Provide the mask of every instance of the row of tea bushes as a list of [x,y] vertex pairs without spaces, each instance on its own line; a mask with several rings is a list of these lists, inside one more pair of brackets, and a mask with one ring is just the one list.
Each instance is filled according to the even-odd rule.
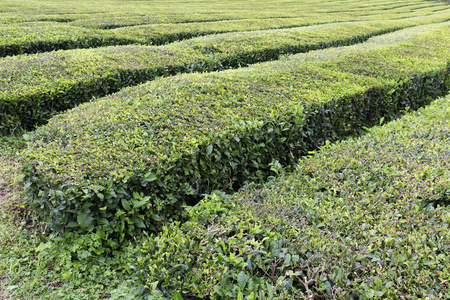
[[[297,27],[311,25],[305,18],[278,18],[274,19],[261,19],[224,21],[193,23],[159,24],[126,27],[109,30],[91,29],[58,22],[32,22],[0,26],[0,57],[53,51],[83,48],[90,48],[115,45],[139,44],[144,45],[161,45],[194,37],[220,33],[250,31],[281,28]],[[438,16],[428,22],[438,22],[443,19]],[[427,16],[424,24],[431,17]]]
[[[230,20],[214,22],[194,23],[168,24],[155,24],[120,28],[110,31],[119,36],[133,37],[141,43],[146,44],[160,45],[197,36],[230,32],[238,32],[280,28],[284,28],[304,26],[309,26],[314,24],[331,23],[349,21],[354,21],[355,17],[351,16],[344,18],[339,18],[331,15],[326,17],[322,16],[319,18],[316,16],[304,16],[300,18],[281,18],[261,19],[239,20]],[[403,17],[398,26],[402,27],[447,21],[450,17],[450,8],[445,11],[441,11],[424,16],[405,18]],[[400,21],[399,15],[393,18],[388,21]]]
[[[235,21],[275,19],[282,18],[287,20],[291,18],[301,18],[303,24],[314,24],[338,22],[379,20],[389,20],[413,17],[419,17],[447,11],[449,9],[448,5],[442,4],[418,3],[414,4],[410,2],[394,5],[391,2],[381,3],[376,7],[373,1],[366,6],[358,6],[352,3],[350,8],[347,3],[343,3],[339,6],[336,1],[332,1],[324,8],[318,9],[317,2],[312,2],[308,7],[304,7],[304,2],[300,4],[302,7],[296,10],[291,8],[287,11],[283,9],[286,7],[281,4],[282,10],[278,10],[272,7],[270,12],[261,12],[255,11],[254,7],[244,12],[239,13],[235,10],[228,13],[214,13],[199,15],[193,14],[189,14],[184,17],[169,15],[152,19],[147,17],[133,15],[116,18],[112,18],[108,15],[101,17],[86,18],[74,21],[70,24],[91,28],[96,28],[107,29],[155,24],[182,23],[192,23],[222,21]],[[261,1],[256,5],[261,7]]]
[[0,26],[1,35],[0,36],[0,56],[2,57],[23,54],[37,53],[63,49],[89,48],[112,45],[120,45],[136,43],[137,39],[111,34],[108,31],[89,29],[81,27],[72,26],[65,23],[51,22],[32,22],[30,23],[24,23]]
[[[72,25],[98,29],[109,29],[148,25],[194,23],[199,27],[201,22],[232,21],[264,21],[270,19],[285,19],[288,23],[290,19],[302,19],[302,24],[314,24],[338,22],[378,20],[387,20],[403,18],[424,16],[440,12],[443,9],[448,11],[448,5],[439,5],[427,3],[414,4],[410,3],[404,3],[399,7],[392,7],[392,2],[381,4],[375,8],[372,1],[371,5],[364,8],[352,5],[351,9],[346,3],[340,6],[334,1],[324,9],[318,9],[317,3],[313,3],[305,7],[296,10],[292,8],[287,12],[283,4],[280,5],[281,10],[274,8],[269,12],[258,12],[253,8],[246,11],[218,12],[205,14],[167,15],[154,14],[148,15],[135,15],[113,16],[106,14],[103,16],[95,15],[91,17],[81,18],[69,23]],[[306,3],[298,3],[303,7]]]
[[141,43],[149,45],[161,45],[176,41],[204,35],[232,32],[238,32],[271,29],[306,26],[316,24],[327,23],[324,19],[320,20],[301,17],[303,18],[282,18],[260,19],[228,20],[211,22],[193,23],[163,24],[153,24],[147,25],[126,27],[110,30],[111,33],[122,36],[132,36]]
[[436,101],[428,107],[389,124],[371,129],[364,137],[325,146],[311,157],[301,159],[294,172],[273,180],[261,187],[249,187],[231,196],[213,194],[189,210],[190,220],[182,224],[176,223],[168,225],[156,236],[152,236],[136,250],[135,277],[125,286],[134,288],[116,290],[112,299],[121,299],[124,293],[129,300],[133,294],[139,299],[171,299],[175,296],[214,299],[393,299],[450,299],[450,284],[447,277],[450,272],[450,232],[448,224],[450,220],[450,97]]
[[[23,54],[28,54],[60,50],[118,45],[136,44],[149,45],[161,45],[198,36],[230,32],[236,32],[305,26],[314,24],[350,21],[359,17],[349,16],[342,18],[337,18],[330,14],[328,17],[306,16],[299,18],[284,18],[254,19],[180,23],[162,24],[155,24],[123,27],[111,30],[104,30],[80,27],[70,23],[50,22],[31,22],[0,26],[0,53],[1,57]],[[395,16],[395,19],[402,19],[403,26],[417,25],[448,20],[450,13],[440,11],[429,15],[409,18],[407,19],[403,16]]]
[[352,44],[364,41],[371,36],[395,30],[412,22],[423,22],[426,18],[410,21],[361,22],[332,24],[287,29],[232,33],[201,37],[160,47],[140,46],[133,45],[90,49],[61,51],[25,56],[10,57],[0,60],[0,67],[3,71],[0,75],[0,132],[10,132],[18,128],[31,129],[37,124],[42,124],[56,112],[64,110],[91,99],[115,92],[122,88],[151,80],[157,77],[189,72],[218,70],[243,66],[258,62],[278,59],[282,55],[302,52],[335,46]]
[[296,18],[303,17],[310,20],[306,23],[318,23],[321,19],[327,22],[360,21],[404,18],[414,16],[423,16],[448,7],[443,3],[418,0],[409,0],[395,3],[384,0],[362,0],[357,3],[345,1],[322,1],[319,6],[316,1],[304,0],[287,4],[283,1],[244,1],[208,2],[195,0],[183,1],[177,0],[169,2],[156,2],[138,1],[130,5],[125,2],[116,0],[108,1],[97,1],[95,7],[87,0],[59,2],[44,0],[38,2],[5,0],[0,3],[0,24],[6,24],[41,21],[65,22],[71,25],[89,28],[106,29],[128,26],[168,23],[185,23],[227,20],[261,19],[278,18]]
[[316,51],[292,56],[280,61],[256,65],[251,67],[208,74],[188,74],[158,80],[85,104],[52,119],[48,125],[38,128],[30,140],[30,145],[23,153],[23,171],[27,198],[33,208],[41,210],[53,231],[68,239],[72,234],[88,234],[98,241],[97,253],[118,246],[118,242],[159,226],[164,222],[184,214],[183,205],[214,189],[229,190],[236,189],[246,180],[261,181],[271,174],[271,164],[275,161],[284,166],[295,164],[299,156],[330,140],[335,140],[377,122],[383,116],[386,120],[407,108],[415,109],[447,91],[449,86],[449,23],[421,26],[374,38],[361,45]]

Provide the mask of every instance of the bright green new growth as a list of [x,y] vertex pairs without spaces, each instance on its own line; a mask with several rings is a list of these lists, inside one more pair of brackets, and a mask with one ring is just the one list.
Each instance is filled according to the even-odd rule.
[[445,20],[447,15],[438,14],[427,17],[405,19],[405,20],[340,23],[288,29],[233,33],[201,37],[160,47],[134,46],[107,47],[98,49],[61,51],[27,56],[10,57],[0,60],[0,67],[3,71],[0,75],[0,132],[11,132],[18,128],[31,129],[37,124],[42,124],[56,112],[64,110],[97,97],[115,92],[125,87],[147,81],[160,76],[166,76],[186,72],[218,70],[243,66],[258,62],[278,59],[282,55],[302,52],[335,46],[343,46],[365,41],[370,37],[409,26]]
[[185,75],[154,81],[81,106],[51,120],[49,124],[37,130],[28,149],[24,152],[23,169],[28,197],[33,207],[43,210],[53,229],[59,232],[93,233],[108,247],[115,247],[117,241],[145,230],[152,230],[161,221],[178,215],[187,199],[218,189],[227,190],[237,187],[246,180],[259,181],[271,174],[271,163],[276,160],[283,165],[293,164],[300,155],[330,140],[334,140],[377,122],[382,117],[388,119],[406,108],[416,108],[449,90],[449,23],[407,29],[372,39],[361,45],[317,51],[290,57],[280,61],[217,73]]
[[[135,288],[126,292],[140,300],[144,294],[152,295],[157,299],[171,299],[175,294],[212,299],[234,299],[238,298],[271,299],[275,297],[305,299],[311,297],[377,299],[424,298],[449,299],[450,284],[447,279],[450,271],[450,258],[448,254],[450,210],[448,206],[450,202],[450,96],[436,101],[428,107],[382,127],[373,128],[362,138],[325,146],[313,156],[301,159],[294,173],[272,181],[261,187],[250,187],[232,196],[211,195],[189,211],[189,222],[169,224],[158,236],[152,237],[136,251],[135,277],[128,285]],[[113,299],[119,298],[123,288],[115,291]]]

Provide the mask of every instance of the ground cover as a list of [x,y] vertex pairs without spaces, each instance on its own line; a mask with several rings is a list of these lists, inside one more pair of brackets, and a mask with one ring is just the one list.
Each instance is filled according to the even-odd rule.
[[[448,299],[450,288],[448,280],[450,257],[448,253],[450,209],[450,96],[436,101],[426,108],[385,125],[373,128],[363,137],[327,145],[308,157],[301,159],[294,172],[271,180],[262,186],[250,186],[232,196],[215,193],[190,210],[190,221],[168,225],[159,235],[148,239],[136,252],[135,268],[137,277],[116,290],[114,299],[121,299],[125,293],[130,300],[132,293],[138,298],[152,295],[157,299],[168,299],[172,297],[196,297],[214,299],[280,299],[288,298],[305,299],[323,298],[328,299]],[[282,170],[274,168],[274,176]]]
[[317,51],[289,57],[284,60],[241,69],[209,74],[192,74],[157,80],[81,106],[54,119],[46,126],[40,127],[31,138],[30,148],[23,152],[25,181],[28,200],[50,223],[51,229],[69,239],[85,233],[97,241],[97,252],[102,253],[118,246],[121,241],[145,229],[153,231],[160,222],[183,214],[183,206],[190,198],[204,194],[216,189],[231,190],[246,180],[263,180],[271,173],[271,164],[276,160],[282,165],[291,165],[300,155],[329,140],[334,140],[377,122],[381,117],[390,118],[406,108],[416,108],[448,90],[449,82],[448,23],[410,28],[372,39],[360,45]]
[[28,208],[28,204],[23,200],[23,186],[17,154],[26,146],[24,138],[13,136],[2,136],[0,140],[0,299],[44,299],[49,300],[56,299],[83,299],[87,300],[108,298],[110,291],[127,278],[131,249],[116,252],[113,258],[99,257],[93,258],[88,254],[71,245],[61,245],[54,247],[47,243],[48,226],[40,220],[39,215]]
[[140,46],[129,46],[107,47],[96,49],[69,50],[25,56],[9,57],[0,60],[0,67],[5,70],[0,76],[0,132],[11,132],[17,129],[32,129],[37,124],[42,124],[56,112],[64,110],[97,97],[112,93],[122,88],[150,80],[160,76],[168,76],[178,73],[216,70],[241,67],[257,62],[277,59],[282,55],[309,51],[316,49],[353,44],[367,40],[371,36],[393,31],[403,27],[446,19],[445,14],[428,17],[389,21],[356,22],[320,25],[287,29],[232,33],[206,36],[158,47]]

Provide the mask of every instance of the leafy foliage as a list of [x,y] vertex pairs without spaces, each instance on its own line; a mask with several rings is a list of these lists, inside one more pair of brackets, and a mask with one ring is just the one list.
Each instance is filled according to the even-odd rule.
[[248,0],[244,2],[237,0],[229,0],[225,2],[207,2],[199,0],[160,2],[134,1],[133,6],[120,0],[98,1],[93,6],[90,0],[69,0],[62,2],[45,0],[39,3],[29,0],[19,2],[12,0],[5,0],[0,3],[0,24],[9,24],[42,21],[51,21],[89,28],[100,28],[104,29],[149,24],[188,23],[205,23],[213,21],[260,20],[279,18],[288,19],[301,17],[306,25],[321,22],[329,23],[351,21],[385,20],[425,15],[446,9],[446,4],[432,1],[410,0],[399,3],[383,0],[365,0],[355,3],[328,1],[321,5],[317,5],[317,1],[309,0],[303,0],[299,2],[284,1],[272,2],[262,2],[258,0]]
[[[450,125],[450,102],[448,97],[435,102],[430,106],[384,126],[373,128],[365,137],[327,145],[310,157],[301,159],[295,171],[261,186],[248,187],[232,196],[214,193],[189,210],[190,220],[182,224],[174,223],[166,226],[158,236],[152,236],[136,250],[135,277],[125,284],[132,289],[127,298],[152,299],[171,299],[174,294],[187,298],[234,299],[313,298],[364,299],[401,298],[414,299],[430,297],[445,299],[450,297],[448,275],[450,266],[448,221],[450,214],[448,192],[450,185],[449,167]],[[113,294],[113,299],[124,299],[119,288]],[[448,197],[437,205],[433,199]]]
[[[331,24],[297,28],[234,33],[197,38],[165,46],[157,47],[130,45],[95,49],[62,51],[25,56],[9,57],[0,61],[0,67],[4,70],[0,75],[0,132],[12,132],[19,129],[33,129],[36,124],[43,124],[54,114],[95,98],[113,93],[123,88],[160,77],[173,75],[178,73],[201,72],[246,66],[258,62],[275,60],[286,54],[300,53],[335,46],[349,45],[365,41],[372,36],[377,35],[413,25],[434,22],[448,18],[445,14],[438,14],[426,17],[391,21],[378,21]],[[109,40],[108,34],[102,39]],[[78,42],[84,43],[83,37]]]
[[[361,43],[374,36],[412,26],[449,21],[449,5],[435,1],[409,0],[395,2],[388,0],[328,1],[303,0],[295,1],[228,0],[224,1],[130,1],[52,0],[0,0],[0,56],[124,44],[159,45],[203,35],[215,34],[161,47],[130,46],[56,52],[0,58],[0,132],[14,135],[0,137],[0,299],[102,299],[111,297],[116,299],[193,298],[247,299],[278,298],[448,298],[448,185],[448,100],[444,100],[397,123],[371,130],[371,135],[332,146],[327,143],[377,124],[383,124],[405,111],[418,108],[448,90],[448,24],[419,27],[375,38],[356,46],[285,57],[290,54],[331,47]],[[180,73],[238,68],[258,61],[281,60],[228,72],[176,76],[133,88],[80,107],[52,120],[50,125],[23,136],[31,147],[24,155],[28,197],[24,201],[22,177],[17,155],[25,147],[21,131],[42,123],[59,111],[141,82]],[[215,188],[230,191],[243,187],[246,181],[267,181],[266,185],[248,185],[238,194],[230,197],[216,190],[197,206],[185,210],[184,204],[193,204]],[[300,156],[326,144],[318,154],[303,160],[293,174],[285,175]],[[117,289],[117,285],[133,270],[134,276]],[[145,236],[152,229],[161,229],[161,235]],[[275,30],[261,30],[305,26],[309,27]]]
[[62,239],[71,239],[86,234],[97,241],[91,251],[102,253],[118,247],[121,241],[159,227],[163,222],[183,216],[183,205],[214,189],[229,190],[236,189],[245,181],[260,181],[273,174],[275,160],[283,166],[295,163],[299,156],[329,141],[335,140],[378,122],[381,117],[388,120],[405,109],[415,109],[429,102],[430,97],[436,97],[448,91],[449,71],[446,32],[450,26],[446,23],[406,30],[374,39],[359,46],[327,50],[294,56],[282,61],[258,65],[249,68],[209,74],[184,75],[152,82],[79,107],[54,119],[46,126],[39,128],[30,139],[30,146],[23,154],[23,170],[28,200],[34,209],[39,209]]
[[[139,23],[135,18],[124,18],[121,23],[111,23],[111,15],[108,24],[102,22],[102,18],[94,20],[90,19],[68,23],[41,21],[0,25],[2,33],[0,37],[0,56],[11,56],[21,54],[29,54],[56,50],[100,47],[105,46],[135,44],[150,45],[161,45],[200,36],[231,32],[237,32],[296,27],[327,23],[335,23],[337,18],[333,16],[326,17],[322,16],[317,16],[293,18],[237,19],[216,21],[200,20],[196,22],[178,23],[184,21],[172,16],[166,23],[127,26],[125,21],[130,20]],[[400,26],[416,25],[447,20],[447,14],[439,11],[419,18],[415,17],[406,18],[412,14],[400,14],[394,18],[390,15],[382,15],[378,17],[377,21],[387,18],[384,22],[392,22],[392,20],[401,18]],[[357,15],[353,16],[343,16],[339,16],[340,22],[349,21],[355,21],[369,18]],[[94,27],[111,28],[115,28],[110,30],[103,30]],[[79,27],[84,25],[95,28]],[[86,22],[97,24],[90,26]]]

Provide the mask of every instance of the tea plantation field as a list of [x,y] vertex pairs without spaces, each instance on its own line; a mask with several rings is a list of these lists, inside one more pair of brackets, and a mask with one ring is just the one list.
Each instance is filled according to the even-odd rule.
[[393,0],[303,0],[147,1],[3,0],[0,9],[0,299],[450,299],[450,5],[447,1]]

